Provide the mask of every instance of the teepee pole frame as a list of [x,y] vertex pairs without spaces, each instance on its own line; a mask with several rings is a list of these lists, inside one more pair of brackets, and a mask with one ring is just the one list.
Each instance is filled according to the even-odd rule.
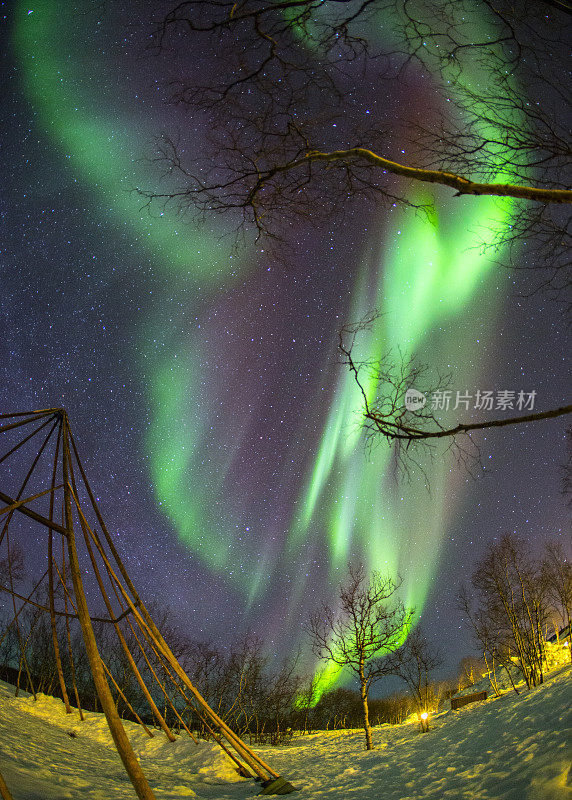
[[[256,755],[211,708],[187,676],[158,630],[135,588],[122,561],[106,526],[90,486],[78,453],[73,436],[70,431],[70,442],[88,494],[99,524],[119,569],[132,596],[133,601],[116,577],[116,580],[123,595],[140,625],[145,624],[156,643],[160,651],[198,703],[221,731],[227,740],[259,777],[265,780],[270,776],[275,778],[279,775]],[[144,620],[137,610],[136,606],[141,609]]]
[[96,690],[117,750],[140,800],[156,800],[130,743],[116,709],[114,701],[105,676],[102,662],[98,649],[90,617],[82,580],[74,532],[72,509],[72,493],[70,483],[70,468],[69,425],[67,417],[64,411],[62,418],[64,500],[65,522],[70,570],[75,594],[77,611],[85,645]]
[[[10,555],[8,526],[14,514],[20,513],[48,529],[47,547],[48,569],[27,599],[17,593],[10,574],[10,588],[0,586],[1,590],[26,601],[15,613],[13,619],[21,639],[18,622],[19,613],[28,602],[49,614],[53,649],[59,683],[67,713],[71,711],[62,662],[58,635],[57,616],[64,616],[73,688],[80,715],[83,719],[75,672],[69,619],[78,619],[98,700],[104,713],[119,756],[140,800],[156,800],[136,757],[118,712],[112,686],[149,736],[153,735],[136,711],[100,654],[93,625],[96,620],[113,625],[128,666],[157,722],[172,742],[175,738],[159,709],[147,684],[151,676],[181,725],[194,740],[194,736],[171,697],[174,692],[182,697],[188,709],[198,717],[220,747],[233,761],[242,776],[256,776],[267,784],[278,778],[283,788],[285,781],[249,747],[210,706],[192,682],[169,647],[136,590],[106,526],[82,464],[65,409],[55,408],[0,415],[0,433],[17,430],[35,422],[35,427],[0,457],[0,465],[47,427],[48,431],[15,498],[0,490],[0,516],[6,515],[6,520],[0,531],[0,546],[5,535]],[[57,439],[51,467],[50,488],[22,499],[26,486],[53,434],[57,428]],[[91,568],[107,611],[107,618],[90,615],[82,574],[87,551]],[[48,574],[48,605],[42,605],[30,599]],[[49,494],[49,511],[47,516],[31,507],[31,503]],[[62,551],[60,565],[54,556],[54,534],[60,534]],[[75,466],[80,471],[82,496],[87,493],[83,509],[74,472]],[[56,590],[62,585],[64,611],[55,607]],[[147,665],[139,669],[132,652],[138,647]],[[61,522],[55,520],[56,494],[61,505]],[[82,563],[78,551],[77,522],[84,537],[79,537]],[[90,525],[84,507],[90,519],[95,515],[96,523]],[[27,670],[25,648],[20,649]],[[67,570],[73,584],[68,588]],[[134,641],[127,635],[127,625]]]

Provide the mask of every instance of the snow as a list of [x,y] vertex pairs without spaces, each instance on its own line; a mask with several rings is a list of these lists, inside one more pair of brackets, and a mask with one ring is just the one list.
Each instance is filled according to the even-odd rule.
[[[415,722],[374,727],[374,751],[365,752],[363,731],[324,732],[296,738],[288,746],[257,748],[263,759],[301,790],[294,796],[322,800],[441,800],[561,800],[572,797],[572,716],[570,710],[571,666],[551,672],[544,685],[517,695],[512,691],[454,711],[447,710],[432,716],[430,732],[422,734]],[[103,716],[87,712],[85,723],[75,714],[67,716],[60,700],[40,695],[36,703],[30,696],[13,697],[13,687],[0,683],[0,770],[16,800],[133,800],[136,796],[112,743]],[[190,796],[213,800],[241,800],[259,792],[257,783],[239,778],[232,763],[216,745],[202,742],[197,747],[185,733],[172,744],[158,731],[152,740],[134,723],[124,723],[157,800],[182,800]]]
[[[77,712],[67,716],[61,700],[39,694],[36,702],[30,695],[14,698],[14,687],[0,682],[0,770],[15,800],[97,800],[134,800],[135,792],[114,747],[105,717],[100,713],[84,712],[85,721],[81,721]],[[197,791],[197,786],[205,787],[222,783],[228,786],[242,781],[230,760],[215,743],[200,742],[198,746],[186,735],[171,743],[158,730],[151,740],[136,723],[124,722],[132,744],[158,800],[173,800],[194,796],[218,797],[217,793]]]

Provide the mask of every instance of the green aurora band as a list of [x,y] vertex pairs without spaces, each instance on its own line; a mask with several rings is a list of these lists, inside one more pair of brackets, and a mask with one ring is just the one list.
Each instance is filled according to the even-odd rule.
[[[98,79],[109,68],[101,57],[96,65],[85,62],[82,39],[72,25],[63,28],[57,4],[42,0],[31,9],[24,2],[19,5],[13,37],[21,68],[24,91],[42,126],[69,163],[74,182],[88,185],[97,196],[99,213],[107,208],[109,225],[135,244],[141,254],[151,258],[167,277],[167,290],[153,287],[157,294],[156,306],[139,332],[142,354],[140,369],[146,375],[152,422],[146,440],[157,501],[181,536],[211,569],[223,569],[229,561],[218,536],[210,535],[201,516],[210,499],[196,489],[196,481],[189,481],[189,475],[197,474],[204,424],[197,413],[201,344],[199,336],[190,336],[183,347],[169,335],[175,314],[182,320],[181,307],[192,310],[198,295],[203,301],[234,282],[238,273],[228,243],[221,242],[221,231],[212,226],[209,233],[180,219],[176,213],[166,211],[154,217],[141,208],[144,202],[133,190],[133,186],[147,186],[151,180],[139,157],[157,131],[142,128],[138,118],[138,135],[130,135],[128,124],[118,133],[113,115],[100,113],[96,109],[113,107],[114,98],[99,95],[104,82]],[[93,12],[87,6],[72,18],[72,24]],[[97,59],[97,44],[88,48]],[[85,24],[84,31],[95,27]]]
[[[460,498],[459,486],[452,468],[452,455],[432,460],[420,458],[420,469],[407,489],[407,501],[392,479],[394,466],[389,447],[377,446],[366,466],[360,425],[364,402],[352,375],[343,367],[338,379],[314,465],[298,505],[300,511],[291,526],[288,545],[292,557],[319,527],[318,520],[323,513],[327,521],[326,547],[333,585],[350,559],[366,562],[372,570],[403,577],[402,593],[406,606],[415,609],[419,620],[437,568],[449,520]],[[412,208],[399,208],[383,232],[384,249],[376,254],[376,241],[360,270],[349,319],[356,323],[375,308],[382,313],[370,328],[360,334],[354,354],[357,363],[375,364],[388,354],[400,354],[405,362],[412,356],[438,370],[451,360],[451,335],[442,335],[443,329],[462,314],[469,317],[483,299],[483,289],[494,263],[482,249],[483,240],[490,241],[510,223],[514,200],[481,197],[462,202],[439,190],[432,194],[413,186],[408,195],[414,204],[429,205],[432,213],[422,216]],[[474,386],[480,370],[473,353],[470,361],[466,337],[455,342],[455,382],[459,388]],[[341,669],[331,662],[317,672],[316,701],[339,680]],[[469,88],[487,84],[487,75],[480,66],[471,63],[464,74],[464,85]],[[363,380],[369,402],[392,392],[372,376]],[[500,182],[511,180],[503,171],[503,149],[497,146],[497,171],[490,180]],[[499,294],[487,293],[491,330],[500,301]],[[501,139],[490,125],[481,124],[480,133],[494,142]],[[290,610],[293,614],[305,587],[300,585],[291,598]],[[424,472],[431,475],[431,495],[425,489]],[[455,417],[444,412],[442,423]],[[483,38],[487,32],[483,23],[480,33]],[[481,235],[485,223],[488,235]]]
[[[403,578],[403,601],[421,613],[434,578],[450,519],[462,501],[463,484],[446,456],[425,465],[432,481],[430,494],[420,473],[414,475],[405,497],[394,480],[390,449],[377,446],[366,461],[361,430],[361,398],[352,376],[341,366],[332,381],[334,389],[314,460],[293,514],[280,559],[236,539],[233,509],[221,513],[218,501],[232,463],[232,448],[223,456],[208,444],[213,437],[207,407],[209,390],[199,367],[205,350],[199,324],[182,341],[170,332],[182,324],[181,306],[200,320],[208,300],[229,289],[244,266],[234,264],[217,231],[199,230],[167,213],[155,218],[141,211],[141,199],[127,190],[134,185],[148,185],[150,179],[138,161],[143,139],[116,130],[112,118],[96,111],[114,100],[101,96],[103,81],[95,83],[93,77],[104,64],[88,69],[79,52],[84,45],[71,23],[66,28],[54,3],[44,0],[33,5],[33,12],[20,2],[14,36],[25,92],[41,124],[69,164],[71,172],[97,192],[100,208],[110,209],[108,222],[134,242],[164,274],[166,286],[156,292],[155,303],[139,332],[143,354],[139,365],[149,399],[151,424],[145,442],[156,499],[188,550],[208,569],[225,575],[249,607],[263,597],[284,564],[299,563],[299,578],[290,589],[286,625],[291,624],[301,598],[313,578],[308,567],[317,551],[325,553],[331,582],[338,582],[349,559],[364,561],[369,567]],[[479,371],[478,357],[469,343],[472,318],[481,307],[486,289],[490,337],[502,292],[490,291],[491,257],[483,253],[478,232],[487,224],[489,241],[510,222],[513,201],[474,197],[455,199],[439,189],[433,195],[412,186],[409,199],[432,204],[435,213],[425,217],[408,208],[395,208],[365,248],[347,319],[354,322],[376,307],[382,314],[359,338],[359,360],[374,362],[389,352],[415,357],[439,371],[455,360],[455,385],[460,389],[476,387]],[[339,679],[339,670],[330,664],[320,675],[319,695]],[[366,388],[369,398],[383,395],[384,386],[370,380]],[[487,79],[474,68],[465,79],[475,85]],[[503,181],[501,150],[496,180]],[[231,570],[241,558],[245,568]],[[486,341],[487,332],[479,329],[480,341]],[[462,325],[465,335],[454,332]]]

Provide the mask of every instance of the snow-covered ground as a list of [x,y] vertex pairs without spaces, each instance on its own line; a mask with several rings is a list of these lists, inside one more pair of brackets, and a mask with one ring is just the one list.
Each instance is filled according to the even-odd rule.
[[[374,729],[375,751],[365,752],[362,731],[327,732],[298,738],[286,747],[258,749],[264,759],[301,790],[294,796],[325,800],[410,800],[447,798],[451,800],[561,800],[572,797],[572,720],[570,711],[572,668],[568,666],[549,675],[544,685],[517,696],[512,692],[433,717],[431,731],[422,735],[413,721],[397,726],[384,725]],[[13,698],[13,687],[0,683],[0,769],[15,800],[133,800],[136,796],[114,749],[103,716],[88,712],[86,722],[65,714],[62,702],[46,696]],[[195,796],[212,800],[241,800],[259,792],[258,784],[238,778],[231,763],[216,745],[202,743],[197,746],[185,735],[171,744],[158,731],[151,740],[134,723],[125,725],[158,800],[174,800]]]

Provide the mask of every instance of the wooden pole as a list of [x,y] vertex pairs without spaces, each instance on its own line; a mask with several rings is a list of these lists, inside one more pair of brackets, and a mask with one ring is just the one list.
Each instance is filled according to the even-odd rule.
[[116,709],[104,672],[103,665],[99,654],[86,600],[76,546],[73,524],[70,473],[69,425],[67,415],[64,411],[62,415],[63,443],[63,470],[65,525],[67,532],[68,552],[77,610],[86,649],[96,690],[117,750],[140,800],[156,800],[129,741]]
[[276,773],[252,751],[228,725],[213,710],[194,686],[180,665],[149,616],[157,634],[146,623],[139,614],[132,601],[115,574],[109,564],[110,575],[114,577],[125,599],[131,607],[135,618],[142,629],[147,631],[150,638],[163,656],[196,700],[220,730],[224,736],[253,771],[265,781],[268,777],[263,770],[267,771],[272,777],[279,777]]
[[[74,498],[84,527],[84,536],[86,532],[85,528],[89,531],[107,568],[110,579],[114,580],[124,597],[130,602],[128,596],[112,568],[100,542],[85,520],[83,513],[74,494]],[[197,741],[173,704],[163,684],[158,677],[149,660],[141,643],[134,630],[129,618],[128,623],[132,633],[138,643],[144,658],[157,683],[163,692],[166,703],[168,703],[187,732],[196,743]],[[167,667],[161,660],[161,653],[155,649],[155,641],[148,628],[137,614],[135,617],[140,627],[174,686],[182,695],[186,702],[190,704],[189,698],[185,694],[173,678]],[[244,774],[245,766],[233,756],[230,757],[238,764],[242,774]],[[267,777],[251,765],[250,769],[263,778]],[[226,748],[219,739],[215,737],[215,741],[228,753]],[[118,601],[123,611],[120,598],[117,593],[117,589],[113,586]],[[209,706],[206,707],[213,713]],[[237,736],[238,741],[243,743]],[[232,745],[236,748],[234,741]]]
[[[172,701],[163,683],[159,678],[148,657],[147,654],[128,617],[127,618],[127,623],[143,657],[146,663],[148,668],[164,696],[165,704],[165,710],[164,714],[166,718],[167,704],[170,707],[181,724],[196,744],[198,743],[195,737],[185,723]],[[123,608],[115,587],[113,587],[118,601],[123,611]],[[173,741],[176,739],[173,736]]]
[[[130,620],[127,619],[128,624],[144,658],[148,668],[152,674],[157,684],[163,693],[165,700],[165,717],[167,704],[171,708],[180,723],[196,744],[199,743],[184,721],[172,701],[162,681],[160,680],[147,655],[142,644],[134,630]],[[172,740],[176,740],[174,736]]]
[[0,419],[5,419],[18,417],[22,417],[26,416],[32,418],[30,420],[37,419],[39,415],[51,414],[56,415],[62,413],[64,409],[60,408],[52,408],[46,409],[27,411],[21,412],[9,412],[0,414]]
[[219,735],[213,730],[204,717],[198,710],[196,707],[189,704],[189,707],[192,711],[199,719],[209,732],[215,741],[237,766],[238,771],[241,776],[249,778],[255,777],[248,769],[226,746]]
[[[64,590],[64,607],[66,615],[65,620],[68,649],[68,653],[70,662],[70,670],[72,679],[72,683],[80,720],[84,722],[84,717],[78,690],[76,676],[73,654],[69,618],[67,611],[68,607],[68,595],[66,571],[65,550],[65,541],[62,537],[62,564],[60,580]],[[72,602],[72,609],[74,607]]]
[[4,800],[14,800],[3,777],[0,772],[0,793],[3,799]]
[[0,491],[0,500],[7,504],[12,505],[16,503],[15,510],[50,529],[54,530],[64,535],[66,534],[65,528],[54,521],[50,522],[50,520],[42,515],[33,510],[28,508],[24,505],[18,506],[15,500],[5,493]]
[[[48,539],[48,590],[52,641],[58,678],[67,715],[72,713],[64,677],[58,640],[55,611],[54,592],[53,561],[53,530],[50,529]],[[61,420],[60,422],[52,472],[51,487],[52,491],[50,496],[49,519],[53,521],[55,486],[59,452],[61,439]]]
[[52,540],[53,534],[50,530],[48,542],[49,578],[49,597],[50,619],[52,639],[57,674],[63,701],[68,715],[72,712],[64,676],[58,640],[54,601],[53,570]]
[[[88,524],[77,497],[77,492],[72,470],[73,494],[86,544],[102,596],[103,597],[111,619],[115,620],[114,612],[105,589],[97,563],[89,540],[90,536],[96,545],[107,569],[115,595],[122,611],[125,611],[112,579],[117,579],[106,556],[98,537]],[[157,684],[164,694],[165,700],[172,710],[182,726],[195,743],[199,743],[192,732],[188,727],[169,696],[165,687],[151,664],[142,644],[129,619],[127,619],[131,632],[137,643],[149,669]],[[136,666],[119,626],[116,623],[116,630],[135,675],[141,678],[141,687],[152,703],[152,707],[156,708]],[[167,726],[165,720],[157,710],[159,719],[170,740],[175,742],[175,738]],[[173,680],[171,674],[166,670],[171,681],[183,696],[187,703],[188,699]],[[156,656],[158,655],[151,640],[151,647]],[[165,670],[165,665],[160,661]],[[141,629],[145,636],[145,630]]]
[[34,500],[53,492],[57,489],[62,488],[62,485],[46,490],[20,500],[16,501],[9,505],[0,508],[0,516],[4,515],[4,514],[13,512],[13,511],[18,509],[22,506]]
[[106,664],[102,661],[104,669],[106,673],[111,680],[120,696],[123,700],[131,712],[135,717],[137,721],[143,728],[150,738],[154,738],[154,735],[139,716],[119,686]]
[[57,419],[43,441],[34,459],[30,468],[27,473],[15,499],[10,498],[0,492],[0,499],[7,503],[10,509],[0,537],[0,543],[1,543],[7,531],[15,510],[19,511],[33,518],[38,518],[40,515],[20,504],[21,497],[30,478],[34,471],[36,466],[54,431],[57,426]]
[[[189,709],[196,715],[212,736],[215,741],[231,759],[237,765],[238,771],[241,776],[250,778],[255,776],[226,746],[220,737],[208,723],[205,718],[196,707],[175,679],[159,653],[154,649],[155,654],[172,683],[184,699]],[[195,737],[191,733],[192,738],[196,741]]]

